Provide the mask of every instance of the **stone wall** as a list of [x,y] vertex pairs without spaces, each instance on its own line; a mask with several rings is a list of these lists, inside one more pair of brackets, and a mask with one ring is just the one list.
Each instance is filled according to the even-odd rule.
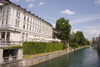
[[[59,52],[53,53],[45,55],[35,57],[31,58],[23,59],[24,60],[15,61],[7,63],[2,64],[0,67],[26,67],[30,66],[43,62],[47,61],[52,59],[63,55],[74,51],[74,49],[73,49],[69,51],[64,51],[66,50]],[[76,48],[75,50],[78,50],[84,48],[84,47],[80,48]]]
[[98,49],[100,52],[100,39],[98,42]]

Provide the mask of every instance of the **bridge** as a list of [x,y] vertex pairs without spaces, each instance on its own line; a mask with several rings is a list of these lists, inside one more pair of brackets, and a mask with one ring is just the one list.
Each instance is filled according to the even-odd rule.
[[98,46],[98,44],[91,44],[92,47]]

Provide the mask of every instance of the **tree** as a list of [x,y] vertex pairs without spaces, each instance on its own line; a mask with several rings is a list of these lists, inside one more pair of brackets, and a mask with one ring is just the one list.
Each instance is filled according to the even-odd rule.
[[72,32],[70,35],[70,38],[69,43],[76,43],[74,42],[75,34],[77,33]]
[[69,23],[69,20],[66,20],[65,18],[61,18],[57,20],[56,23],[56,29],[55,29],[57,33],[57,38],[63,40],[69,40],[70,36],[71,26]]
[[[71,38],[70,36],[71,39],[69,40],[73,40],[70,42],[74,43],[78,43],[81,47],[81,45],[87,45],[87,43],[88,45],[87,40],[84,36],[84,35],[82,31],[77,31],[76,33],[72,34]],[[74,38],[73,39],[73,37],[74,37]]]
[[79,45],[76,43],[72,43],[69,45],[73,48],[78,48]]
[[90,45],[90,43],[87,39],[87,44]]
[[92,43],[93,44],[97,44],[97,43],[94,39]]

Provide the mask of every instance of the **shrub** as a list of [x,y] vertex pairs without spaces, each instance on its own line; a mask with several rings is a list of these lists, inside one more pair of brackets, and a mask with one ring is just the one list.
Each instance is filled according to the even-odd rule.
[[24,42],[23,45],[23,51],[24,49],[23,53],[25,54],[29,54],[29,55],[42,53],[49,52],[57,51],[58,50],[62,50],[63,48],[63,44],[61,43],[51,43],[37,42]]
[[67,51],[68,45],[63,45],[63,49],[66,49]]

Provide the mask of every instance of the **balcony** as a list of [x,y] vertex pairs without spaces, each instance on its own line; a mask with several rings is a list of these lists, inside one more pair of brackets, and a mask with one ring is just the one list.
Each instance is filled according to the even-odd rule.
[[0,39],[0,47],[8,47],[12,45],[22,45],[22,41],[1,41]]

